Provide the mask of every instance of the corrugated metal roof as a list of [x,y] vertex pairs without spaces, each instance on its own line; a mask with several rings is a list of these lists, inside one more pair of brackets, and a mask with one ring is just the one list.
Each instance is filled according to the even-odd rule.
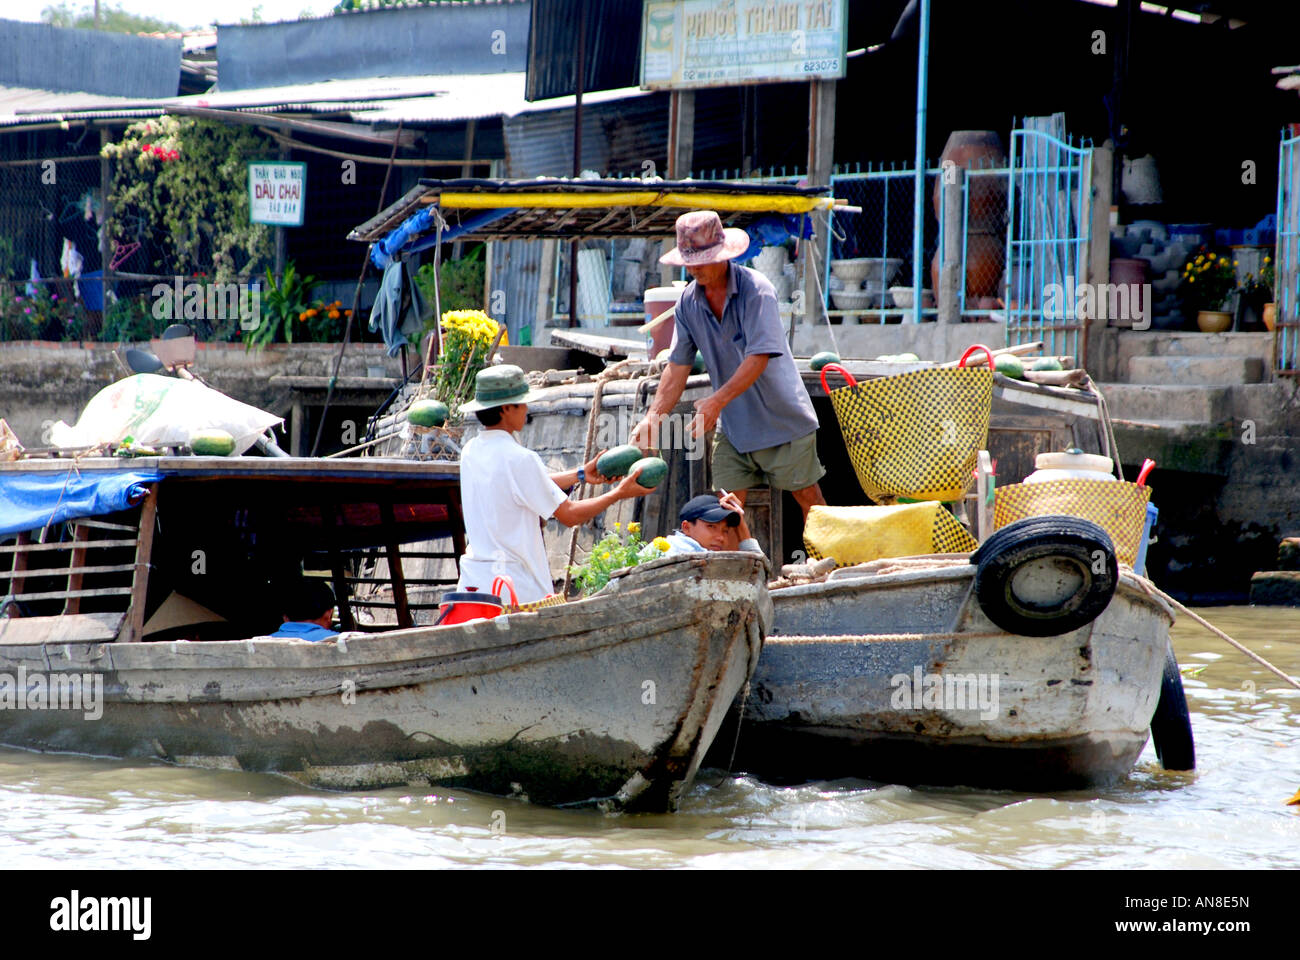
[[[23,110],[39,110],[42,116],[88,116],[84,111],[101,111],[109,105],[118,111],[114,116],[149,116],[179,108],[225,109],[256,113],[301,113],[349,115],[355,122],[377,124],[450,122],[477,118],[508,117],[528,112],[562,109],[574,105],[572,96],[531,103],[524,99],[525,73],[398,77],[341,80],[146,100],[34,91],[44,96],[6,110],[0,100],[0,112],[19,115],[7,122],[35,122],[35,117],[21,115]],[[638,88],[593,94],[583,100],[594,105],[610,101],[647,95]]]
[[75,108],[80,119],[93,119],[158,115],[162,109],[131,110],[126,106],[139,103],[136,99],[84,93],[71,93],[12,86],[0,86],[0,127],[62,121]]

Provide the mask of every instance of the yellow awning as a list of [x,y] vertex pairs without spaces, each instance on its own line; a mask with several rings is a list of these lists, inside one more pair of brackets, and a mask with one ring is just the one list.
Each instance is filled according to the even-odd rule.
[[629,191],[620,193],[502,192],[448,192],[432,196],[443,208],[477,209],[526,208],[607,208],[623,206],[671,207],[725,211],[767,212],[786,214],[802,214],[818,209],[830,209],[834,204],[833,198],[779,195],[678,192]]

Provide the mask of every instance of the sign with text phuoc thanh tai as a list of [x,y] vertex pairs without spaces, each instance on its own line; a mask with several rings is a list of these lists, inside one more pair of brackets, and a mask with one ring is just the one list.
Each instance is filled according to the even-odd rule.
[[648,0],[643,5],[641,80],[645,89],[665,89],[735,85],[744,83],[837,78],[844,76],[847,28],[847,0]]
[[250,222],[284,226],[302,226],[305,203],[306,164],[302,162],[272,161],[248,162],[248,174],[250,209]]

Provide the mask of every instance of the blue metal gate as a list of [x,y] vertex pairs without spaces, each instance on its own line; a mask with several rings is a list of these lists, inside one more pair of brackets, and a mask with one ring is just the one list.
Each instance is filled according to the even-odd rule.
[[1277,215],[1277,246],[1274,259],[1274,297],[1276,314],[1274,368],[1276,375],[1300,376],[1300,147],[1300,137],[1284,137],[1280,146]]
[[1078,316],[1075,307],[1075,284],[1086,280],[1091,211],[1092,148],[1065,138],[1062,117],[1026,119],[1024,128],[1013,130],[1011,139],[1004,295],[1007,345],[1043,340],[1047,355],[1072,355],[1080,366],[1084,362],[1086,318]]

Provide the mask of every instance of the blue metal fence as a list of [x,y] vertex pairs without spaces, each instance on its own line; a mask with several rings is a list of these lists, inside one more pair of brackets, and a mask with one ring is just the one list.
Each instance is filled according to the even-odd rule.
[[1274,296],[1276,316],[1275,331],[1274,370],[1277,375],[1300,376],[1300,145],[1300,137],[1287,137],[1284,133],[1279,152],[1279,172],[1277,214],[1277,246],[1274,258]]
[[1004,300],[1008,346],[1043,339],[1047,354],[1072,356],[1082,364],[1086,318],[1077,315],[1072,287],[1086,277],[1091,210],[1091,148],[1040,129],[1023,128],[1012,131],[1010,159],[1011,171],[1008,188]]

